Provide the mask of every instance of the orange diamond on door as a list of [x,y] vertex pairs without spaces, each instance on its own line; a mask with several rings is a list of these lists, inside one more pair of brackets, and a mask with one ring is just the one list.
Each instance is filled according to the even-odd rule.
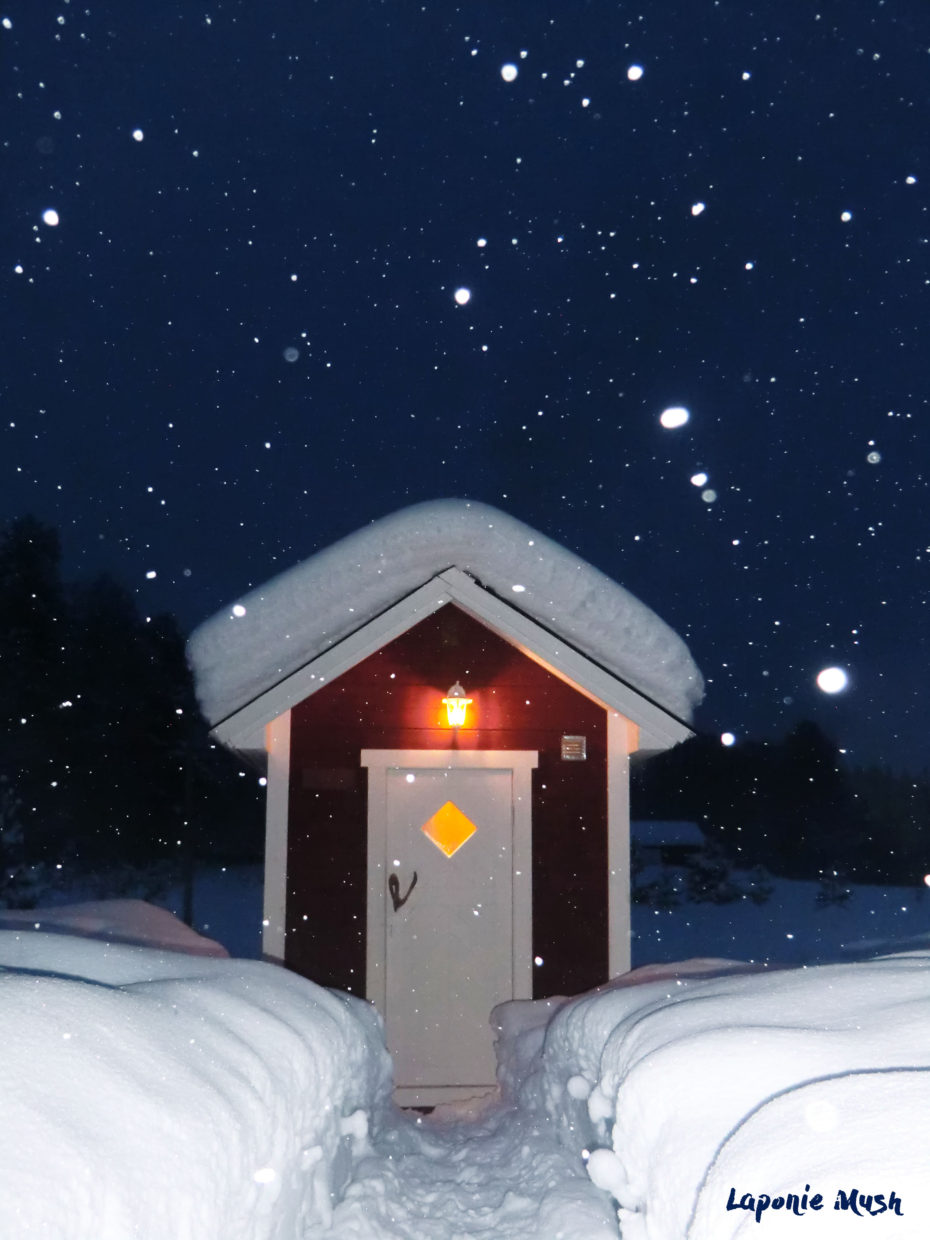
[[450,857],[474,834],[477,829],[474,823],[450,801],[446,801],[422,826],[423,833],[444,853]]

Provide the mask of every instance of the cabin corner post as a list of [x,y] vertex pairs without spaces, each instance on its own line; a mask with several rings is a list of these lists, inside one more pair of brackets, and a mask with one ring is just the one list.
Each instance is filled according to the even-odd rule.
[[263,959],[282,964],[285,958],[290,757],[291,712],[287,711],[267,724],[266,731],[267,770],[266,803],[265,865],[262,947]]
[[630,834],[630,754],[638,748],[638,727],[624,716],[613,710],[607,710],[608,848],[608,971],[611,978],[630,971],[631,966],[631,895]]
[[387,800],[387,763],[379,760],[381,756],[377,751],[361,750],[360,765],[367,770],[367,872],[365,996],[384,1017],[386,1010],[386,972],[387,938],[385,886],[386,880]]

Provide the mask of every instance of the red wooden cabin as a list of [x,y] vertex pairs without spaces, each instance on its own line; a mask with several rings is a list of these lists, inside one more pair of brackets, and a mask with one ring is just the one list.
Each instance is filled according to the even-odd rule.
[[[490,1009],[503,1000],[582,992],[629,968],[629,754],[669,747],[690,734],[686,715],[700,694],[700,676],[679,639],[638,601],[586,564],[525,526],[483,505],[446,501],[414,508],[375,524],[283,575],[198,630],[190,646],[203,703],[219,740],[249,755],[268,755],[264,953],[317,982],[369,997],[384,1015],[400,1102],[424,1104],[481,1092],[495,1083]],[[448,698],[467,697],[464,722],[452,725]]]

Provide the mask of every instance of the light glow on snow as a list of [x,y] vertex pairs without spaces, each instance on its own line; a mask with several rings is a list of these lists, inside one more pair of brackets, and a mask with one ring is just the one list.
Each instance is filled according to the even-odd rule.
[[687,408],[680,406],[673,406],[665,409],[660,415],[659,420],[661,425],[667,429],[676,429],[686,425],[690,418],[690,413]]
[[235,618],[240,618],[246,615],[247,608],[238,602],[232,606],[232,613]]
[[461,287],[456,289],[453,296],[457,305],[464,306],[471,300],[471,291],[466,287]]
[[816,682],[819,688],[824,692],[831,695],[839,693],[846,689],[848,682],[848,676],[845,670],[836,666],[831,666],[821,670],[816,677]]

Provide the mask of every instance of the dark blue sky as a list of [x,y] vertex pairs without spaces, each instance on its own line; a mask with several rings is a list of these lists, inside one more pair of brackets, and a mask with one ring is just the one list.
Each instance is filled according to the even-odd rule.
[[[0,11],[0,184],[0,520],[29,511],[63,529],[66,576],[109,570],[135,590],[145,611],[173,610],[189,628],[246,589],[372,519],[420,499],[463,494],[500,506],[571,547],[640,596],[685,637],[710,684],[700,723],[744,737],[778,735],[801,716],[817,718],[854,760],[926,768],[930,732],[930,433],[928,408],[930,11],[924,0],[611,2],[296,0],[242,3],[10,0]],[[849,669],[850,689],[826,699],[813,679],[829,663]],[[690,409],[687,426],[669,432],[657,420],[669,404]]]

